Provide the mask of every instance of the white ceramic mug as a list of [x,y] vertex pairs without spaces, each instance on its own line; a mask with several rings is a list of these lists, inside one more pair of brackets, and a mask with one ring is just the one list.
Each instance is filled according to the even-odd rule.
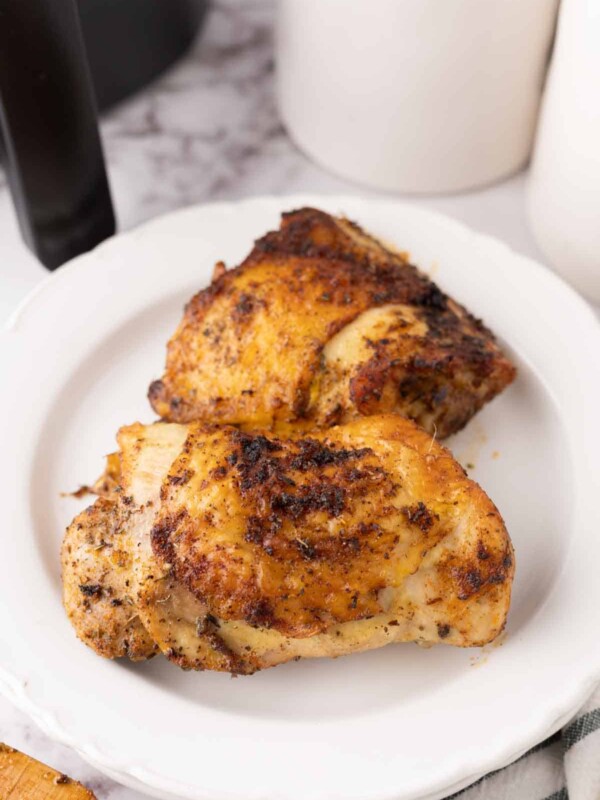
[[279,0],[277,35],[277,90],[281,115],[293,139],[314,160],[339,175],[380,189],[409,192],[434,192],[457,191],[492,182],[521,168],[529,157],[544,76],[555,23],[557,0]]
[[594,303],[600,305],[600,2],[596,0],[562,0],[555,50],[545,93],[530,177],[529,192],[529,207],[531,224],[538,243],[553,267]]

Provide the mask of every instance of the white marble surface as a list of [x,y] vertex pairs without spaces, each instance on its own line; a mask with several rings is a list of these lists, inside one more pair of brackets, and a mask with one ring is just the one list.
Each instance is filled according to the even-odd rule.
[[[273,92],[272,28],[273,4],[270,0],[218,0],[203,34],[191,53],[159,82],[106,117],[102,126],[113,191],[121,230],[161,213],[191,203],[269,193],[281,194],[299,191],[360,193],[367,196],[375,194],[335,178],[310,163],[292,144],[279,122]],[[414,199],[417,203],[453,216],[480,230],[499,237],[521,253],[541,258],[527,225],[524,206],[525,174],[485,190],[456,196]],[[115,784],[84,763],[76,754],[46,739],[26,717],[0,698],[0,739],[87,783],[100,800],[137,800],[142,796]],[[24,295],[46,274],[20,242],[6,186],[0,173],[0,324]]]

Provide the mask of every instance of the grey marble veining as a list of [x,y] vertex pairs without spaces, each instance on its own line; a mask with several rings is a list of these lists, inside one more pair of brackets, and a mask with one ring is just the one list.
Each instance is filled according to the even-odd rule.
[[106,118],[102,126],[112,185],[119,219],[124,228],[168,210],[208,199],[234,198],[257,193],[279,193],[313,185],[312,172],[319,174],[321,187],[331,190],[346,188],[346,184],[310,166],[288,138],[278,116],[274,95],[273,34],[273,3],[269,0],[220,0],[212,9],[205,31],[187,57],[146,92],[124,104]]

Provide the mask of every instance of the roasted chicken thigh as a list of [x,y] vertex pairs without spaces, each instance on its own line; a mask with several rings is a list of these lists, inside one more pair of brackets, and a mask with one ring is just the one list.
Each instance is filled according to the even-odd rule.
[[118,439],[120,467],[116,485],[70,525],[63,548],[64,601],[78,635],[101,655],[144,657],[158,649],[181,667],[249,673],[299,657],[336,656],[404,641],[472,646],[488,643],[503,629],[509,605],[514,566],[512,546],[498,510],[441,444],[411,422],[396,415],[366,417],[325,431],[283,436],[203,423],[134,425],[121,429]]
[[161,418],[175,422],[204,421],[234,424],[249,429],[260,427],[277,431],[322,428],[370,415],[393,412],[412,418],[430,432],[444,438],[462,428],[475,413],[513,380],[516,371],[483,324],[445,294],[401,254],[387,248],[350,221],[306,208],[283,215],[281,228],[262,237],[240,267],[227,271],[220,264],[211,285],[192,298],[179,327],[169,343],[165,375],[151,385],[148,397]]

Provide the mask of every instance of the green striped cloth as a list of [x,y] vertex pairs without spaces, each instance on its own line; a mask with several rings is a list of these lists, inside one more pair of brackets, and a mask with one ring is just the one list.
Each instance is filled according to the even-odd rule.
[[475,800],[600,800],[600,687],[565,728],[534,747],[510,765],[488,774],[472,785],[446,799]]

